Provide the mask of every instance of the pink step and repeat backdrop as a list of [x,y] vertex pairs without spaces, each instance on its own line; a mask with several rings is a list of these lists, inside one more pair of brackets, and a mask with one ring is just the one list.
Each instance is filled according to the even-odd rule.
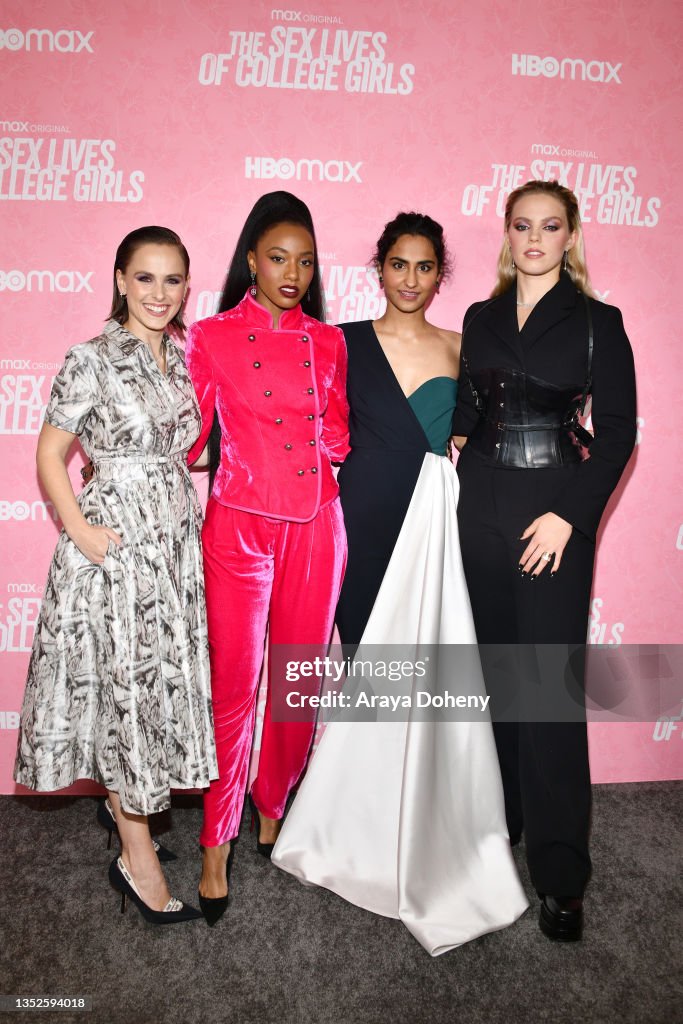
[[[142,224],[161,223],[180,232],[192,256],[189,320],[211,315],[238,232],[253,201],[263,192],[285,187],[305,198],[314,213],[331,322],[376,317],[384,308],[376,277],[366,264],[382,225],[400,209],[424,210],[445,224],[457,271],[430,310],[436,323],[458,330],[466,307],[492,288],[506,194],[528,178],[557,178],[580,195],[592,281],[599,297],[621,307],[636,356],[639,390],[638,447],[601,534],[589,639],[598,644],[680,643],[683,518],[680,487],[681,154],[681,13],[671,0],[624,0],[616,5],[585,0],[452,3],[441,0],[356,0],[274,10],[269,3],[190,0],[168,4],[103,4],[74,0],[3,0],[0,4],[0,620],[0,792],[15,792],[11,772],[25,671],[47,570],[60,525],[35,476],[34,451],[51,383],[67,348],[98,333],[110,300],[113,253],[123,234]],[[591,725],[592,770],[595,782],[681,778],[683,724],[679,705],[656,723]],[[77,487],[82,454],[75,451],[70,466]]]

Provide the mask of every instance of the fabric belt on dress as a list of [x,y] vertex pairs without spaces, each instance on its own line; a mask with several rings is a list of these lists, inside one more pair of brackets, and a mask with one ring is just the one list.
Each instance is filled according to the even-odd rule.
[[186,453],[169,455],[140,455],[134,454],[128,455],[102,456],[93,461],[94,474],[100,479],[144,479],[147,475],[148,471],[159,466],[169,466],[175,469],[187,470],[186,459]]

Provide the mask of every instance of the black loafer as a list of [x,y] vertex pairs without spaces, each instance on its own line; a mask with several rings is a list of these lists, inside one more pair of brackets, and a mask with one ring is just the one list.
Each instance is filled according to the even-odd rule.
[[539,920],[540,929],[548,938],[558,941],[577,941],[581,939],[583,922],[583,907],[582,900],[577,898],[568,899],[544,895],[541,904]]

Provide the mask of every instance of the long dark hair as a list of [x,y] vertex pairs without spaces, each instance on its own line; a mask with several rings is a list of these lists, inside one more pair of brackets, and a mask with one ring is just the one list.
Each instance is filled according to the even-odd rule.
[[[124,274],[134,254],[141,247],[148,244],[173,246],[178,250],[185,266],[185,276],[189,276],[190,262],[189,255],[179,236],[171,229],[155,225],[150,225],[136,229],[126,235],[119,245],[116,253],[113,274],[113,290],[111,307],[107,319],[112,319],[123,325],[128,318],[128,306],[126,297],[120,294],[116,276],[117,270]],[[181,308],[169,324],[182,332],[185,328]]]
[[223,312],[232,308],[242,299],[250,284],[250,273],[247,258],[248,252],[254,250],[260,238],[273,227],[283,223],[300,225],[308,231],[314,241],[314,274],[309,288],[301,303],[304,313],[321,321],[325,321],[325,306],[315,234],[311,213],[304,202],[287,191],[275,191],[261,196],[250,211],[237,242],[224,284],[218,311]]
[[[314,273],[308,290],[301,302],[303,313],[320,321],[325,321],[325,305],[314,226],[310,211],[304,202],[290,192],[280,190],[265,194],[258,199],[248,215],[237,242],[226,276],[217,312],[224,312],[231,309],[241,301],[251,283],[247,254],[255,249],[260,238],[274,226],[285,223],[299,225],[306,229],[312,237],[314,245]],[[215,413],[209,440],[209,494],[212,489],[214,480],[220,461],[220,449],[221,433],[218,417]]]

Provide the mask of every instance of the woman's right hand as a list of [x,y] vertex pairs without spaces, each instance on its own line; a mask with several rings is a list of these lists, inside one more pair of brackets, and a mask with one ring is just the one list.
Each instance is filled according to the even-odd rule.
[[114,530],[105,526],[93,525],[86,523],[71,536],[72,540],[87,559],[94,564],[99,565],[103,564],[111,541],[118,547],[121,543],[121,537]]
[[87,559],[97,565],[103,564],[110,542],[121,545],[121,537],[112,529],[103,525],[91,525],[84,517],[75,496],[66,467],[66,457],[76,435],[44,421],[38,441],[37,460],[39,478],[55,508],[67,534]]

